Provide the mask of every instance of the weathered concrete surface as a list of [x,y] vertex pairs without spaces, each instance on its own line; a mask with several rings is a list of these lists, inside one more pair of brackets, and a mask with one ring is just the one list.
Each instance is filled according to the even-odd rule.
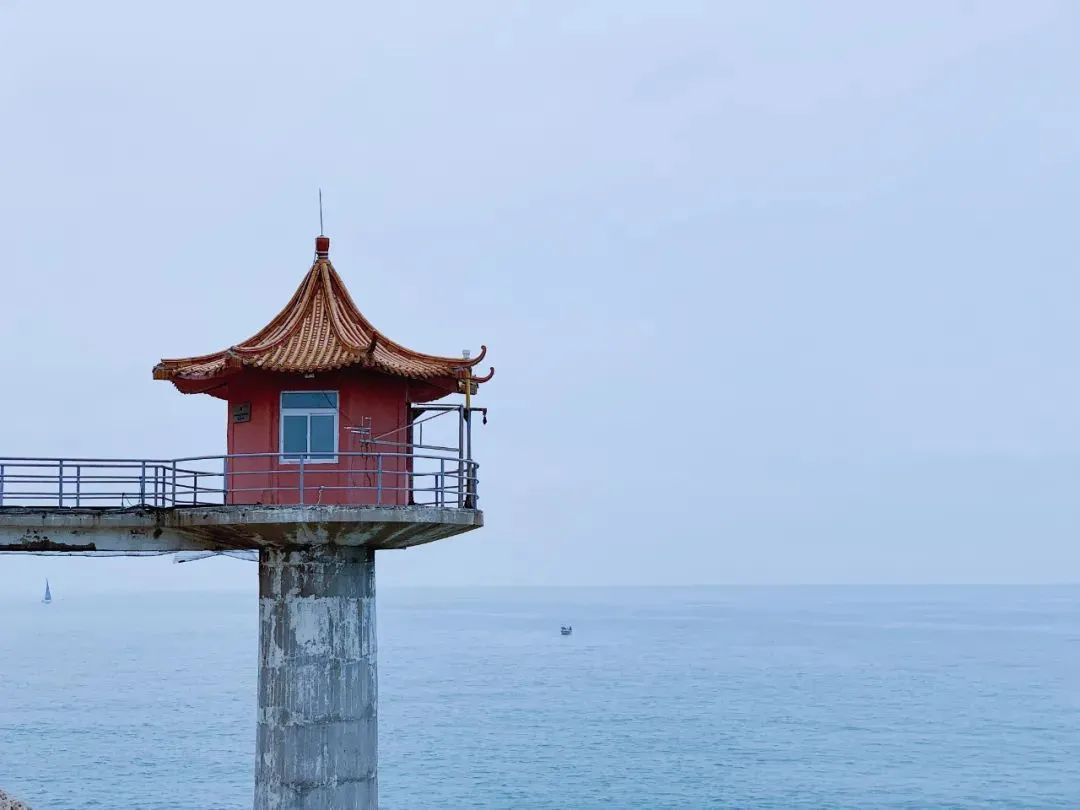
[[13,798],[8,795],[4,791],[0,790],[0,810],[30,810],[29,806],[24,803]]
[[0,551],[119,552],[182,551],[301,547],[329,544],[383,549],[404,548],[450,537],[483,526],[482,511],[414,506],[394,507],[332,506],[234,506],[108,509],[0,507]]
[[260,656],[258,682],[258,720],[254,810],[371,810],[377,807],[377,676],[374,548],[317,546],[303,549],[285,550],[265,548],[260,551]]

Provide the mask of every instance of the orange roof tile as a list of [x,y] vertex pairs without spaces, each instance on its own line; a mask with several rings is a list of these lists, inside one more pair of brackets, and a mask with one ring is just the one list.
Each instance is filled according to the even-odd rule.
[[[473,359],[433,356],[407,349],[384,336],[360,313],[328,258],[329,239],[321,236],[317,241],[317,258],[288,304],[269,324],[248,340],[217,353],[178,359],[163,359],[153,370],[154,379],[175,381],[210,381],[247,367],[269,371],[296,373],[313,373],[354,366],[412,379],[461,378],[485,357],[486,347]],[[486,377],[471,377],[475,383],[487,382],[493,374],[492,370]]]

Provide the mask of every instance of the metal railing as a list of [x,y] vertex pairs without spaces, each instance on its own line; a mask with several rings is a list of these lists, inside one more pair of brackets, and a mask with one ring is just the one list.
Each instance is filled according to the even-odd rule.
[[233,454],[172,459],[38,458],[0,457],[0,506],[79,507],[127,507],[140,506],[164,508],[232,504],[422,506],[477,508],[477,463],[445,448],[414,447],[400,451],[339,452],[331,457],[296,456],[286,457],[276,453]]

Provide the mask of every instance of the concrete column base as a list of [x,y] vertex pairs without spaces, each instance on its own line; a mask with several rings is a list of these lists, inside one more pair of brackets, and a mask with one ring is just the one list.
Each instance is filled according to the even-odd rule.
[[254,810],[374,810],[378,806],[377,771],[377,676],[374,550],[369,548],[320,545],[290,550],[264,548],[259,551],[260,609],[260,645],[255,793]]

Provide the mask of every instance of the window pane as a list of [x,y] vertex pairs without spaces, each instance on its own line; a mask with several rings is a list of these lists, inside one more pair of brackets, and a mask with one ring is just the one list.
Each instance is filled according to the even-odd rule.
[[307,423],[308,417],[304,415],[283,415],[282,454],[293,458],[297,458],[307,451]]
[[310,444],[311,458],[332,458],[336,450],[335,441],[335,417],[331,415],[310,415]]
[[338,409],[338,393],[333,391],[314,391],[312,392],[302,392],[282,393],[281,398],[281,405],[283,409],[301,408],[306,409]]

